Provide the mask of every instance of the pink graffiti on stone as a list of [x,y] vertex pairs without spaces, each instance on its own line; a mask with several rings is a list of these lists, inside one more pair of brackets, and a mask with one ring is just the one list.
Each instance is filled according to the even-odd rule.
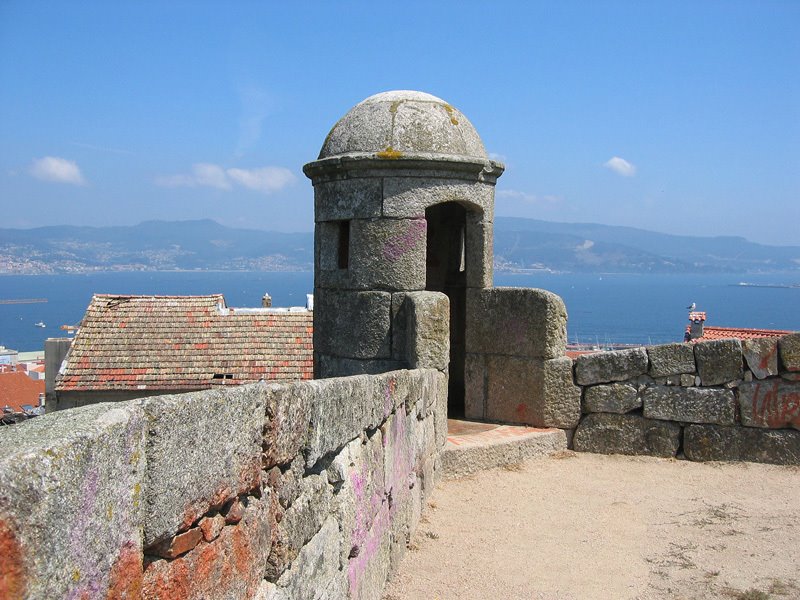
[[78,568],[75,572],[79,583],[76,587],[72,588],[66,598],[72,600],[84,597],[97,597],[102,589],[106,588],[107,573],[102,573],[92,553],[91,544],[93,538],[91,528],[91,518],[96,505],[99,483],[99,474],[97,468],[93,466],[87,471],[81,487],[81,498],[80,509],[73,524],[69,536],[69,546],[72,562]]
[[420,240],[424,238],[426,231],[426,222],[420,219],[418,220],[412,220],[405,233],[390,240],[384,245],[383,252],[384,258],[391,260],[397,260],[418,244]]
[[350,585],[351,595],[356,596],[359,585],[373,558],[378,554],[399,507],[404,501],[409,489],[408,481],[413,471],[413,459],[412,448],[407,442],[407,435],[404,410],[391,418],[389,426],[385,428],[381,447],[390,454],[383,459],[387,470],[386,490],[375,489],[372,494],[367,494],[367,466],[363,463],[360,473],[352,473],[351,480],[355,496],[355,523],[351,543],[352,547],[358,547],[358,553],[350,559],[348,566],[348,577]]
[[384,395],[384,410],[386,415],[391,411],[393,404],[393,396],[395,391],[396,385],[396,380],[391,378],[388,382]]

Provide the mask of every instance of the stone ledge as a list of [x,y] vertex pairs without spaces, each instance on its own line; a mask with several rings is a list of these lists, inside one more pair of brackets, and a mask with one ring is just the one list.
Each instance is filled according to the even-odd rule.
[[[558,429],[537,429],[509,426],[498,426],[495,435],[478,434],[458,437],[459,445],[450,440],[445,447],[442,457],[442,466],[445,478],[459,478],[478,471],[515,464],[534,457],[546,456],[558,451],[567,449],[567,441],[565,431]],[[508,435],[503,434],[510,431]]]

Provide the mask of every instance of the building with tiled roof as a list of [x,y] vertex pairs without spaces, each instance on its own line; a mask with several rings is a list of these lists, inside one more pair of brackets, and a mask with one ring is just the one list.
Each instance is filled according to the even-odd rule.
[[685,332],[685,340],[693,342],[733,338],[742,340],[746,339],[767,338],[779,338],[795,332],[786,330],[759,329],[747,328],[717,327],[705,326],[706,312],[700,311],[693,311],[689,313],[690,325],[687,326]]
[[313,378],[312,335],[312,312],[305,309],[245,308],[228,308],[221,294],[204,296],[142,296],[94,295],[55,380],[56,409],[67,408],[94,402],[121,400],[145,396],[205,389],[217,386],[241,384],[260,380],[285,381]]
[[9,423],[37,414],[36,410],[40,405],[40,401],[45,390],[44,380],[32,380],[24,371],[0,372],[0,421]]

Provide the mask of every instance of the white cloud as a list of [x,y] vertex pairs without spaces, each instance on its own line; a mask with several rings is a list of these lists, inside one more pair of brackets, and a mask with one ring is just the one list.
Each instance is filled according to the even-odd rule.
[[488,152],[488,157],[492,160],[505,163],[507,159],[506,155],[500,154],[501,153]]
[[166,187],[213,187],[219,189],[230,189],[231,185],[227,177],[223,168],[217,165],[206,163],[198,163],[193,165],[191,174],[180,174],[156,177],[156,184]]
[[286,186],[294,181],[295,177],[290,170],[282,167],[274,167],[269,166],[265,167],[247,170],[248,169],[231,168],[226,171],[229,178],[238,184],[253,190],[269,193],[276,191]]
[[634,176],[636,172],[636,166],[624,159],[616,156],[614,156],[605,163],[604,164],[605,167],[610,169],[623,176],[628,177]]
[[48,157],[50,156],[35,160],[29,170],[31,175],[41,180],[78,185],[86,185],[86,181],[83,176],[77,164],[73,161],[58,157]]
[[221,189],[230,189],[231,185],[226,176],[225,172],[220,166],[206,163],[193,164],[193,175],[199,185]]
[[225,169],[218,165],[207,163],[198,163],[193,165],[191,173],[156,177],[155,184],[166,187],[211,187],[223,190],[230,190],[235,185],[267,194],[280,190],[295,181],[295,177],[290,170],[282,167],[269,166],[251,169],[231,168]]
[[560,197],[552,195],[544,195],[542,196],[528,193],[516,190],[509,190],[503,189],[496,192],[497,197],[513,199],[529,204],[535,204],[539,205],[546,204],[554,204],[561,201]]

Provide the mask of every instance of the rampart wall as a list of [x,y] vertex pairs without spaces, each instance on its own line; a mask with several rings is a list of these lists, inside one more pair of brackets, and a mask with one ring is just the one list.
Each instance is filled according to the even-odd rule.
[[800,333],[778,339],[722,340],[664,345],[579,356],[574,362],[574,380],[581,389],[581,419],[573,438],[574,450],[603,453],[640,454],[671,457],[681,453],[691,461],[726,460],[800,465]]
[[446,439],[447,376],[434,368],[286,384],[254,384],[226,389],[88,406],[50,414],[4,430],[0,442],[0,553],[3,563],[0,586],[1,598],[261,598],[376,598],[400,558],[438,473],[439,453]]

